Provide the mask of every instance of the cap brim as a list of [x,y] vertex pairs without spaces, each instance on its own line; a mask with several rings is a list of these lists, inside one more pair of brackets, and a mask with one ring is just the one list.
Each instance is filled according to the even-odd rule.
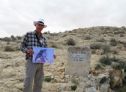
[[46,27],[48,26],[44,24],[37,21],[34,21],[33,23],[35,27],[36,24],[40,24],[44,26],[45,29]]

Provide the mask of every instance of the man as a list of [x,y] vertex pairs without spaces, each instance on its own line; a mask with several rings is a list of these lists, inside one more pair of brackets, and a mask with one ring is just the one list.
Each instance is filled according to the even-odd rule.
[[[34,21],[35,30],[32,32],[25,33],[27,34],[25,35],[22,43],[21,44],[21,48],[22,52],[26,53],[26,77],[24,83],[24,91],[22,92],[41,92],[43,77],[44,77],[43,68],[43,63],[32,63],[32,57],[33,53],[34,53],[32,49],[33,47],[34,46],[39,47],[43,47],[43,48],[47,47],[46,39],[45,38],[42,33],[43,29],[47,26],[44,23],[43,19],[38,19],[40,20]],[[32,90],[32,86],[33,84],[33,89]],[[34,86],[33,83],[34,81]]]

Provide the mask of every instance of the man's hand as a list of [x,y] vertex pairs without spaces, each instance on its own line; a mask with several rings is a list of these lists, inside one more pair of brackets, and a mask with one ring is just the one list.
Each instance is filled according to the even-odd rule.
[[29,49],[26,51],[26,55],[29,57],[31,57],[33,54],[34,53],[32,49]]
[[56,59],[56,55],[52,55],[54,56],[54,59]]

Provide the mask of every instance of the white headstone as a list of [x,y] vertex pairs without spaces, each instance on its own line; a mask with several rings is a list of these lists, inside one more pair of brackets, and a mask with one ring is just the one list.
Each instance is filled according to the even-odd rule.
[[83,76],[87,76],[89,72],[90,67],[90,63],[91,51],[89,47],[69,47],[68,50],[68,60],[65,71],[65,74],[72,75]]

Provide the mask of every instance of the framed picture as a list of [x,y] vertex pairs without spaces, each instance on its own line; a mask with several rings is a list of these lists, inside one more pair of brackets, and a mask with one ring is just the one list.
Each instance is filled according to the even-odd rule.
[[54,48],[47,48],[37,47],[33,47],[33,53],[34,51],[32,62],[35,63],[47,63],[51,64],[54,63]]

